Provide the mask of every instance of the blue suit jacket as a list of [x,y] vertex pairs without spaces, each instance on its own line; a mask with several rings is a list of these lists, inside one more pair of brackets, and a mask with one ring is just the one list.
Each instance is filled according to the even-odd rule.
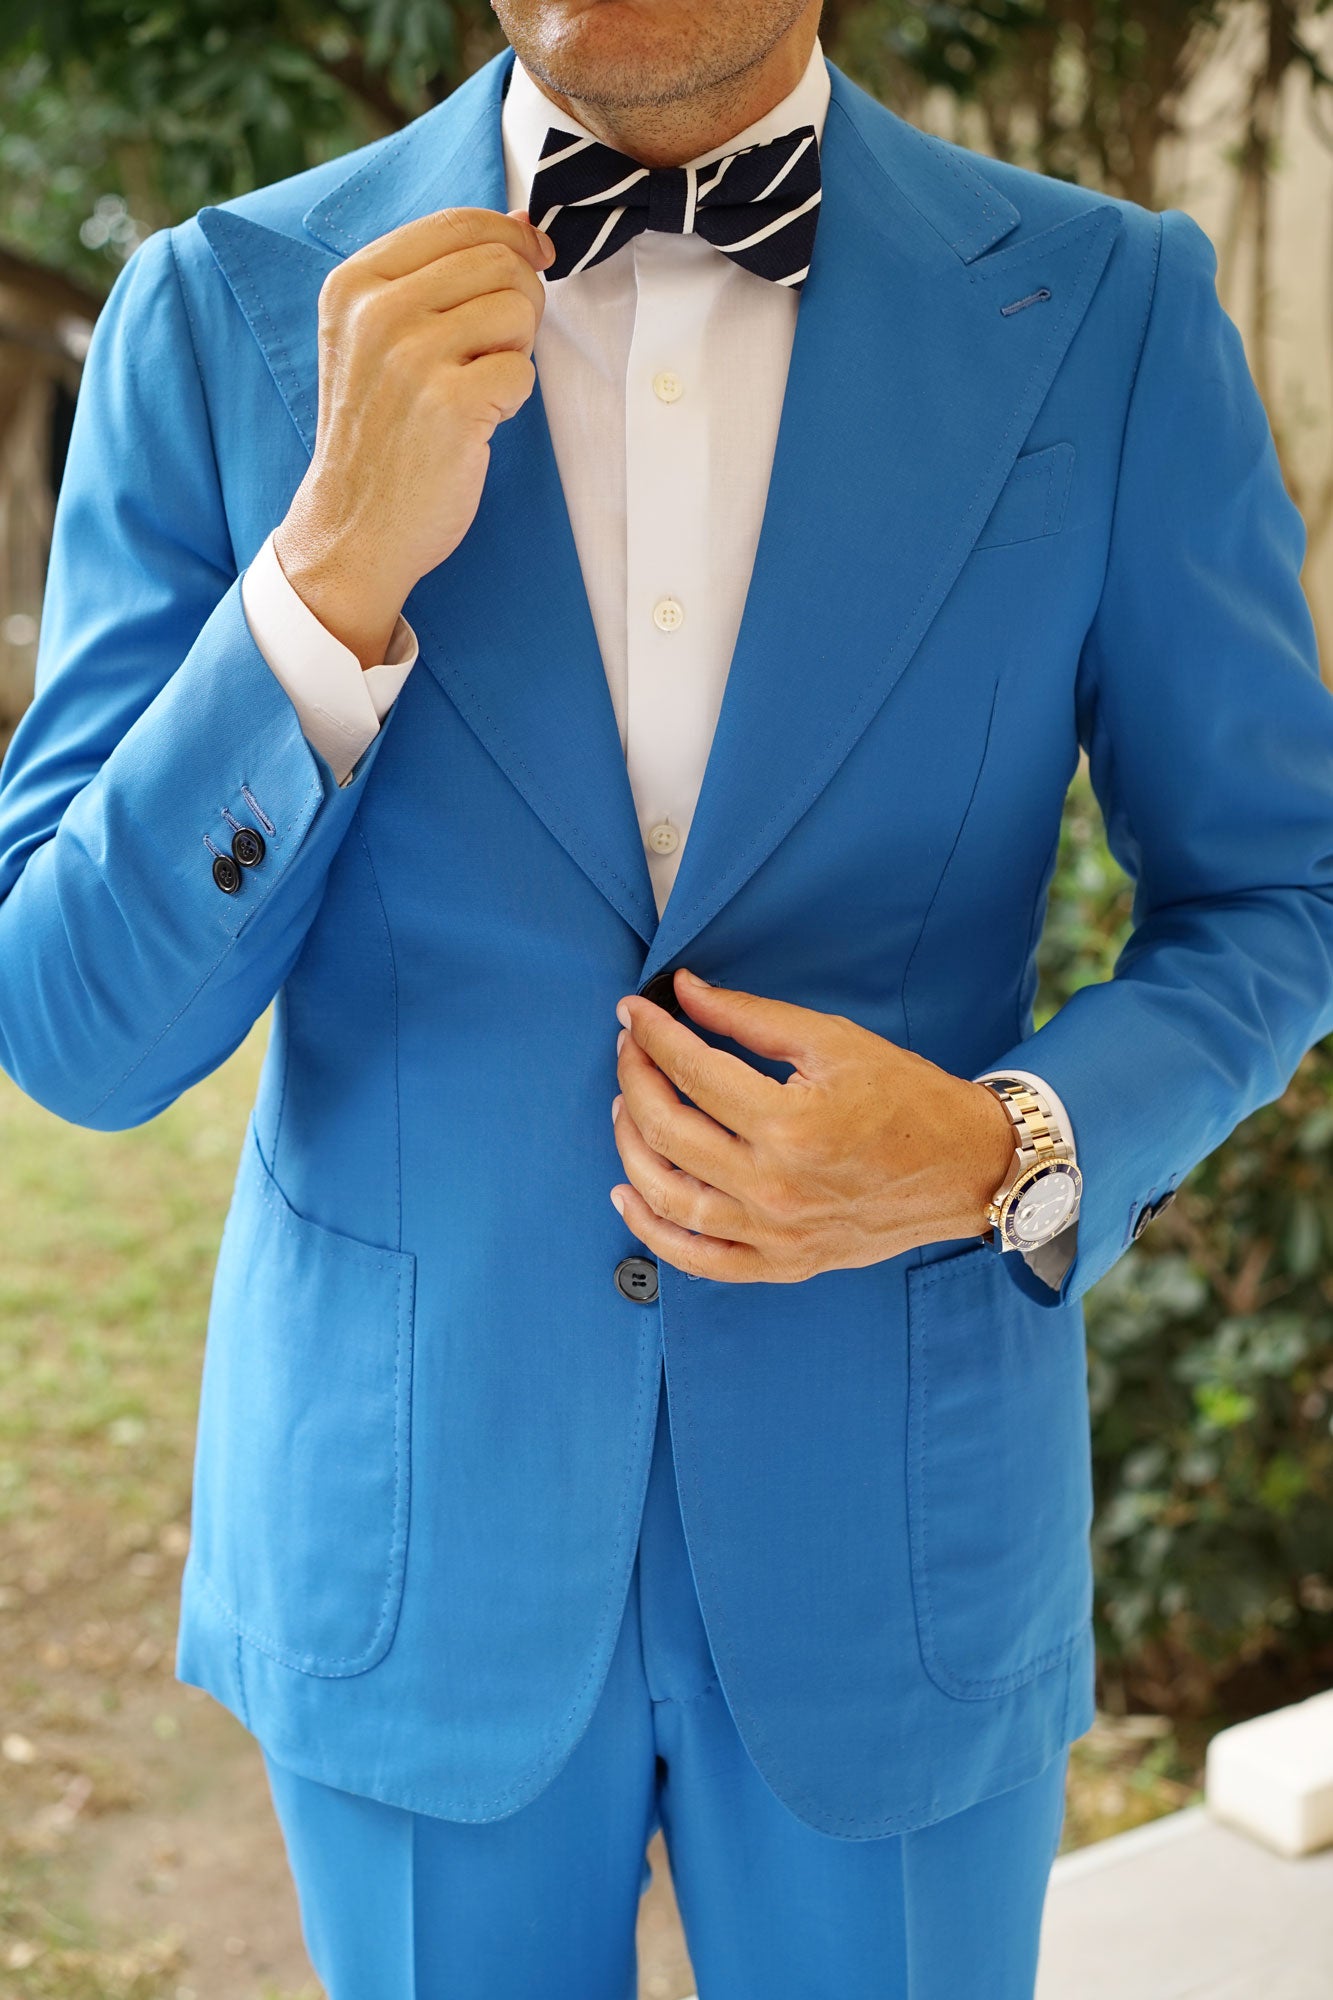
[[[754,574],[688,848],[660,923],[539,392],[496,431],[482,505],[464,542],[406,601],[422,660],[348,784],[339,789],[248,633],[238,579],[303,478],[317,427],[316,294],[341,257],[406,220],[446,205],[506,206],[499,115],[508,49],[407,130],[151,236],[119,274],[88,353],[56,523],[34,699],[0,773],[0,1058],[20,1086],[67,1119],[105,1129],[147,1121],[230,1054],[272,1000],[272,1036],[219,1255],[206,1352],[177,1671],[235,1711],[280,1760],[327,1782],[449,1818],[495,1819],[532,1799],[567,1757],[596,1704],[633,1564],[663,1347],[683,1518],[719,1676],[750,1754],[775,1793],[813,1827],[858,1838],[915,1827],[1025,1779],[1092,1720],[1090,1489],[1082,1294],[1125,1251],[1138,1217],[1285,1081],[1333,1020],[1333,715],[1298,578],[1305,539],[1200,228],[928,138],[831,68],[820,226],[801,308]],[[1086,1180],[1077,1256],[1058,1295],[1011,1256],[960,1240],[784,1286],[694,1280],[666,1264],[649,1308],[618,1293],[612,1268],[643,1247],[613,1211],[616,998],[681,962],[714,980],[843,1014],[964,1076],[1012,1062],[1048,1077],[1071,1112]],[[1111,981],[1085,989],[1033,1034],[1034,952],[1078,746],[1085,745],[1116,853],[1137,879],[1136,929]],[[214,886],[209,848],[230,842],[227,814],[267,829],[267,855],[231,897]]]

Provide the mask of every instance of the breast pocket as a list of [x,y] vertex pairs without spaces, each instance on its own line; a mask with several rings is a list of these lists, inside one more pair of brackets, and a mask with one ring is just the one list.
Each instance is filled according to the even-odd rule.
[[203,1584],[243,1638],[287,1667],[323,1676],[349,1676],[376,1664],[392,1641],[401,1599],[407,1541],[415,1258],[318,1225],[292,1209],[262,1158],[251,1120],[218,1256],[201,1384],[190,1559]]
[[1085,1347],[1081,1304],[1046,1308],[1025,1295],[988,1245],[908,1269],[909,1325],[908,1496],[913,1584],[922,1661],[941,1690],[960,1699],[985,1699],[1005,1693],[1064,1661],[1085,1630],[1093,1607],[1090,1544],[1092,1489]]
[[1063,524],[1075,459],[1075,445],[1062,441],[1018,457],[974,546],[979,549],[1010,544],[1056,534]]

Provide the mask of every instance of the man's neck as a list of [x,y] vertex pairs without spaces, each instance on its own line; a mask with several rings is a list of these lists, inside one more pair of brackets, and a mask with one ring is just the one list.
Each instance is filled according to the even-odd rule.
[[528,68],[529,75],[541,94],[607,145],[650,167],[678,166],[720,146],[770,111],[795,89],[807,67],[817,34],[818,11],[803,17],[758,63],[742,74],[670,102],[609,106],[568,96],[554,90]]

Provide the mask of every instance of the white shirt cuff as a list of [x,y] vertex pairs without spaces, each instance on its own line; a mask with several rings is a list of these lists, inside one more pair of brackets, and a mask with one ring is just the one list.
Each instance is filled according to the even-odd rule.
[[418,657],[417,635],[400,613],[386,651],[386,662],[363,669],[357,656],[324,626],[287,579],[269,534],[244,574],[241,589],[243,608],[255,643],[292,702],[307,740],[329,763],[341,787],[349,781],[352,771],[374,737]]

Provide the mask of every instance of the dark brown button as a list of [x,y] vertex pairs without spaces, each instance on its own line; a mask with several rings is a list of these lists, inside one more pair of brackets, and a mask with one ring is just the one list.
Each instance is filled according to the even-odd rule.
[[658,1274],[655,1262],[642,1256],[628,1256],[616,1264],[613,1276],[618,1290],[627,1298],[639,1303],[650,1304],[656,1299],[658,1292]]
[[255,867],[264,857],[266,851],[263,837],[253,828],[242,826],[236,830],[231,843],[231,852],[237,863],[243,868]]
[[1143,1234],[1149,1223],[1176,1199],[1176,1191],[1170,1188],[1155,1200],[1148,1203],[1142,1208],[1135,1222],[1132,1233],[1132,1240],[1136,1240]]
[[688,1018],[675,993],[673,982],[673,970],[666,970],[654,975],[639,991],[640,996],[647,998],[679,1019],[688,1022]]
[[218,853],[212,864],[212,872],[216,885],[226,894],[235,894],[241,886],[242,876],[241,870],[236,861],[230,855]]

